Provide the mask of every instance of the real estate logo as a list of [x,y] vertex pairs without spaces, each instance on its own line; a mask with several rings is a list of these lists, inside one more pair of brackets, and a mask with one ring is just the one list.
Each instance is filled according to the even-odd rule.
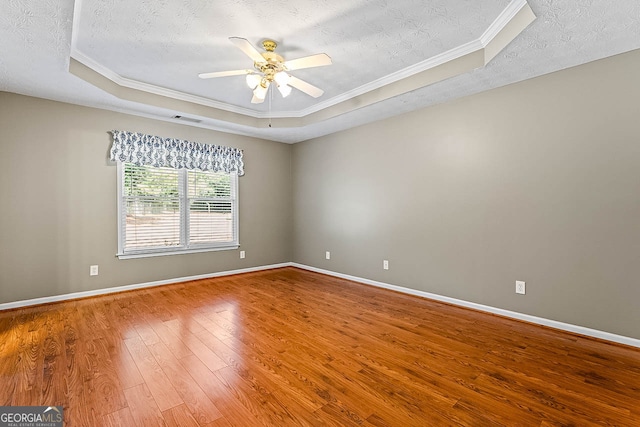
[[0,406],[0,427],[63,427],[63,406]]

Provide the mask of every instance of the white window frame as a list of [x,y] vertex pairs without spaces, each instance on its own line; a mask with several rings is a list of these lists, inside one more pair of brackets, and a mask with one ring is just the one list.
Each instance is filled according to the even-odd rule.
[[236,249],[240,248],[239,239],[239,224],[238,201],[239,197],[238,186],[238,173],[230,173],[233,231],[234,240],[230,242],[205,244],[189,244],[189,200],[187,189],[186,169],[180,169],[179,183],[180,211],[180,239],[183,244],[179,246],[174,246],[167,248],[160,248],[133,250],[124,250],[125,239],[124,220],[125,215],[124,190],[124,162],[117,161],[117,216],[118,238],[118,251],[116,255],[119,259],[126,259],[195,253]]

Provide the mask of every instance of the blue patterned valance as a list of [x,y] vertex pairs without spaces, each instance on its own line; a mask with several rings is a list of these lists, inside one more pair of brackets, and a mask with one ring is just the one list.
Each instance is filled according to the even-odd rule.
[[240,175],[244,175],[243,154],[240,149],[200,143],[177,139],[167,138],[132,132],[112,130],[113,142],[110,153],[111,160],[155,167],[165,167],[191,169],[218,172],[222,171],[227,173],[236,172]]

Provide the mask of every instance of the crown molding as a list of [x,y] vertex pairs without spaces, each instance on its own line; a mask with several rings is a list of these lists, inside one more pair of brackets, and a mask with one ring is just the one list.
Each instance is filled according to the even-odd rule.
[[378,79],[335,97],[319,103],[301,111],[301,117],[317,112],[366,93],[390,84],[436,67],[464,56],[483,49],[506,27],[522,8],[528,5],[527,0],[513,0],[497,17],[483,34],[480,38],[459,46],[398,71]]
[[512,0],[483,33],[479,38],[434,56],[410,66],[313,105],[309,107],[298,111],[260,112],[207,98],[142,82],[124,77],[104,66],[82,52],[77,47],[77,40],[79,29],[79,22],[82,5],[82,0],[76,0],[74,7],[73,28],[71,40],[71,57],[82,64],[120,86],[136,90],[229,112],[258,119],[271,119],[302,118],[337,105],[354,98],[379,89],[391,84],[411,77],[478,51],[484,50],[503,29],[508,26],[522,9],[529,6],[527,0]]
[[170,98],[231,112],[257,118],[261,117],[260,113],[249,109],[236,106],[204,97],[194,95],[127,78],[121,76],[112,70],[104,66],[91,58],[74,47],[72,47],[71,54],[72,58],[95,71],[113,82],[121,86]]
[[410,77],[421,72],[426,71],[474,52],[483,48],[478,39],[447,51],[383,77],[363,85],[310,107],[301,111],[301,117],[320,111],[356,97]]
[[478,40],[482,45],[485,48],[516,16],[523,8],[528,6],[527,0],[512,0],[481,36]]

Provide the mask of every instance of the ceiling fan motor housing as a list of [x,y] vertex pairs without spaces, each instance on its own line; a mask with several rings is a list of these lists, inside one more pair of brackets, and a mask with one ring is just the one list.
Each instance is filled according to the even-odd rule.
[[[287,70],[284,65],[284,58],[277,54],[272,51],[267,51],[260,54],[264,57],[266,62],[254,62],[254,68],[263,74],[265,79],[270,82],[273,82],[275,75],[279,72]],[[263,44],[266,50],[266,45],[267,41],[266,40]],[[275,42],[271,42],[273,43],[275,49]]]

